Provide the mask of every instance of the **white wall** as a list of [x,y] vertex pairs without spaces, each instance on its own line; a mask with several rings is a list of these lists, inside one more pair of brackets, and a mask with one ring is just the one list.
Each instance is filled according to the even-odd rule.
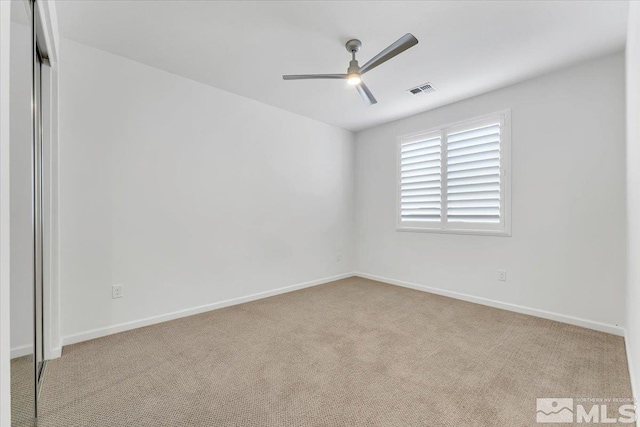
[[627,275],[628,280],[627,299],[627,347],[635,396],[638,397],[638,386],[640,382],[640,314],[638,310],[640,306],[640,3],[630,2],[628,37],[626,51],[627,113],[627,225],[628,229],[627,244]]
[[[152,317],[329,277],[353,271],[353,137],[351,133],[86,46],[62,39],[60,54],[60,131],[59,160],[61,331],[64,344],[120,329],[113,326]],[[124,299],[111,299],[111,285],[124,284]]]
[[[356,267],[362,273],[559,314],[556,318],[571,316],[594,322],[588,326],[619,332],[615,326],[625,324],[625,155],[624,58],[621,53],[585,63],[437,109],[363,131],[356,135]],[[512,108],[512,237],[478,236],[396,232],[396,136],[501,110]],[[507,282],[497,282],[497,269],[507,269]]]
[[13,23],[11,27],[11,143],[11,295],[11,338],[12,358],[32,353],[33,343],[33,299],[32,224],[31,143],[31,38],[29,26]]
[[10,379],[10,258],[10,165],[9,159],[10,151],[10,58],[11,46],[10,42],[11,34],[11,2],[0,1],[0,427],[9,427],[11,418]]

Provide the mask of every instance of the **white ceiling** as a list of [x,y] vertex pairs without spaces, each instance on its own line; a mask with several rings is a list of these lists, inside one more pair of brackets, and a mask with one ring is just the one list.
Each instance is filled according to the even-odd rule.
[[[232,1],[131,1],[58,1],[58,16],[62,36],[210,85],[343,128],[357,130],[433,108],[516,82],[582,60],[622,49],[626,35],[628,2],[624,1],[450,1],[435,2],[371,1]],[[419,44],[367,74],[365,81],[378,100],[378,105],[367,107],[353,88],[338,80],[282,81],[281,74],[324,73],[345,73],[350,57],[343,44],[350,38],[359,38],[364,44],[358,56],[361,65],[408,31],[416,36]],[[435,93],[413,96],[406,89],[429,81],[439,90]]]

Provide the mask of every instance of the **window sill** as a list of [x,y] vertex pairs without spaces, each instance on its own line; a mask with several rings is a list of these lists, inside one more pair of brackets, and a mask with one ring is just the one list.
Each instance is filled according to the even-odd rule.
[[416,232],[425,233],[448,234],[474,235],[483,236],[511,237],[511,232],[506,230],[485,230],[463,229],[450,229],[428,228],[405,226],[398,226],[395,231],[402,232]]

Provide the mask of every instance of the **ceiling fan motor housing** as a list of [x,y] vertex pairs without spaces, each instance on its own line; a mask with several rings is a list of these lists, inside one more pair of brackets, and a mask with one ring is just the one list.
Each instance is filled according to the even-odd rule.
[[360,68],[357,60],[353,59],[354,60],[351,60],[349,64],[350,64],[347,71],[348,74],[359,73]]
[[347,41],[345,45],[346,49],[352,54],[352,59],[349,64],[347,72],[348,75],[359,74],[360,68],[358,62],[355,58],[355,54],[359,51],[362,45],[361,41],[357,39],[352,39]]

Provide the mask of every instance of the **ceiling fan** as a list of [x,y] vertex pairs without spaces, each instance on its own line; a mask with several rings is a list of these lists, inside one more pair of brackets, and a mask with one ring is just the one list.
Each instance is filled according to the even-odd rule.
[[297,75],[283,75],[283,80],[323,79],[346,79],[347,83],[355,87],[365,102],[369,105],[376,104],[377,101],[369,89],[362,80],[362,75],[394,57],[418,43],[418,41],[412,34],[407,33],[395,42],[375,56],[360,68],[355,57],[362,45],[361,41],[356,39],[349,40],[345,45],[347,51],[351,53],[352,57],[346,74],[319,74]]

